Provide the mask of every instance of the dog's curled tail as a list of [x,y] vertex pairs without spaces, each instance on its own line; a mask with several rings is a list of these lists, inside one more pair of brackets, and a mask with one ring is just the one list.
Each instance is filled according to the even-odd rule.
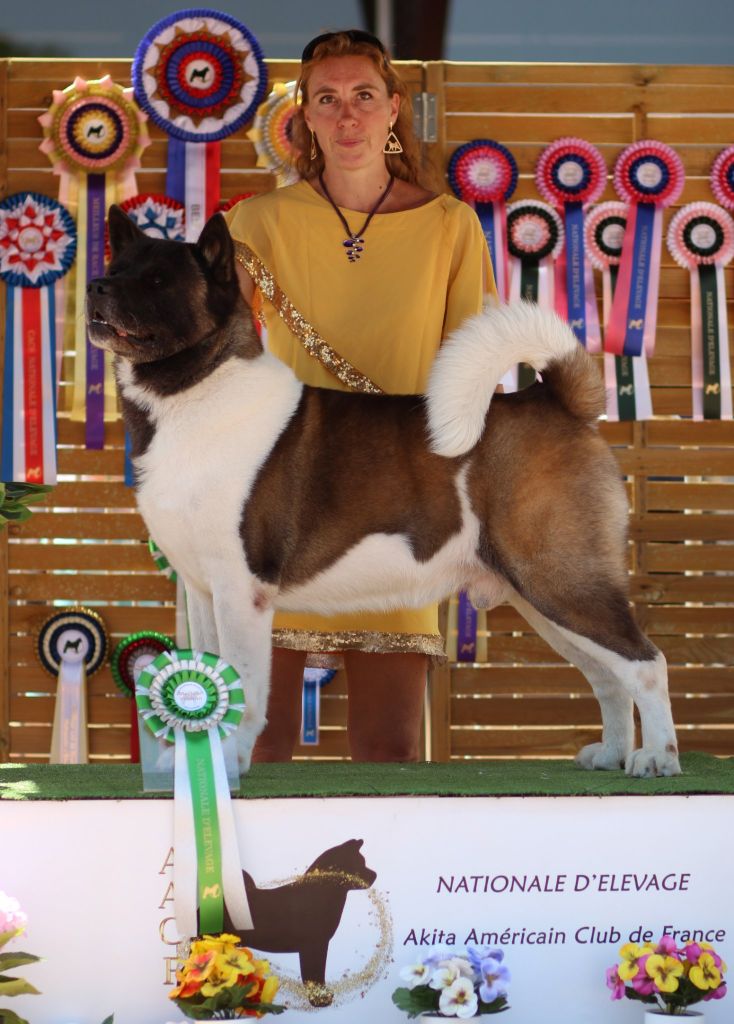
[[446,341],[438,352],[431,371],[426,396],[431,449],[449,458],[459,456],[474,447],[483,433],[486,415],[495,390],[505,373],[518,363],[527,362],[543,375],[543,386],[549,388],[570,414],[584,421],[593,422],[605,410],[604,390],[600,375],[591,358],[579,343],[568,324],[554,313],[540,309],[536,304],[520,301],[510,304],[489,306],[481,313],[468,319]]

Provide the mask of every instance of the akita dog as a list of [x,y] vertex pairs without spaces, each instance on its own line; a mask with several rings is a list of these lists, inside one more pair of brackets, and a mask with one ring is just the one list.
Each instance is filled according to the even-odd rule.
[[[237,283],[232,241],[221,215],[210,219],[196,245],[147,238],[117,207],[110,210],[111,267],[88,286],[87,319],[91,342],[113,352],[125,423],[131,436],[139,508],[151,534],[186,584],[193,647],[219,654],[239,671],[248,703],[237,742],[244,767],[266,718],[273,610],[277,608],[325,613],[426,605],[463,588],[479,608],[508,600],[556,650],[584,673],[601,703],[602,740],[582,748],[576,760],[585,768],[625,768],[635,777],[680,772],[664,656],[640,631],[629,609],[626,555],[628,504],[616,462],[595,426],[605,402],[597,369],[566,323],[531,304],[500,305],[470,319],[439,349],[425,397],[364,395],[304,386],[283,363],[264,351]],[[542,374],[542,381],[516,394],[496,395],[496,385],[508,368],[524,360]],[[634,748],[633,702],[641,714],[642,746]]]

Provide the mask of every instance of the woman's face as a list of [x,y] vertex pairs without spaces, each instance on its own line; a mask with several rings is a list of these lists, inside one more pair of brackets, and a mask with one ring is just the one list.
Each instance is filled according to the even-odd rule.
[[342,169],[362,169],[380,161],[384,167],[383,149],[389,132],[389,123],[396,120],[399,108],[399,95],[389,96],[384,81],[372,61],[364,56],[327,57],[314,67],[308,82],[308,104],[303,107],[307,126],[315,133],[327,166]]

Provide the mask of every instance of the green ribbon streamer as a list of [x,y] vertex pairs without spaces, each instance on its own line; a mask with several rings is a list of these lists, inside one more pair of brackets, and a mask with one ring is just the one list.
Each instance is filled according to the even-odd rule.
[[721,419],[721,375],[719,333],[718,294],[715,265],[699,265],[699,273],[701,300],[703,356],[703,419]]
[[224,922],[224,903],[221,864],[221,842],[209,732],[185,732],[186,751],[192,799],[197,859],[197,877],[199,912],[199,927],[202,934],[222,933]]

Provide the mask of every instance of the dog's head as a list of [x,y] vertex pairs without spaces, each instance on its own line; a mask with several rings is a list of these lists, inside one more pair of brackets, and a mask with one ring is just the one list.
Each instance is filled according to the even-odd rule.
[[206,224],[196,245],[157,239],[144,234],[118,206],[111,206],[109,213],[109,231],[112,259],[106,276],[93,279],[87,287],[86,316],[90,341],[97,347],[107,349],[135,364],[156,362],[193,347],[225,326],[241,303],[235,265],[233,243],[222,214],[215,214]]
[[370,887],[376,879],[376,872],[369,868],[361,851],[363,840],[352,839],[325,851],[309,866],[305,874],[313,873],[322,874],[326,878],[331,877],[339,887],[350,889],[365,889]]

